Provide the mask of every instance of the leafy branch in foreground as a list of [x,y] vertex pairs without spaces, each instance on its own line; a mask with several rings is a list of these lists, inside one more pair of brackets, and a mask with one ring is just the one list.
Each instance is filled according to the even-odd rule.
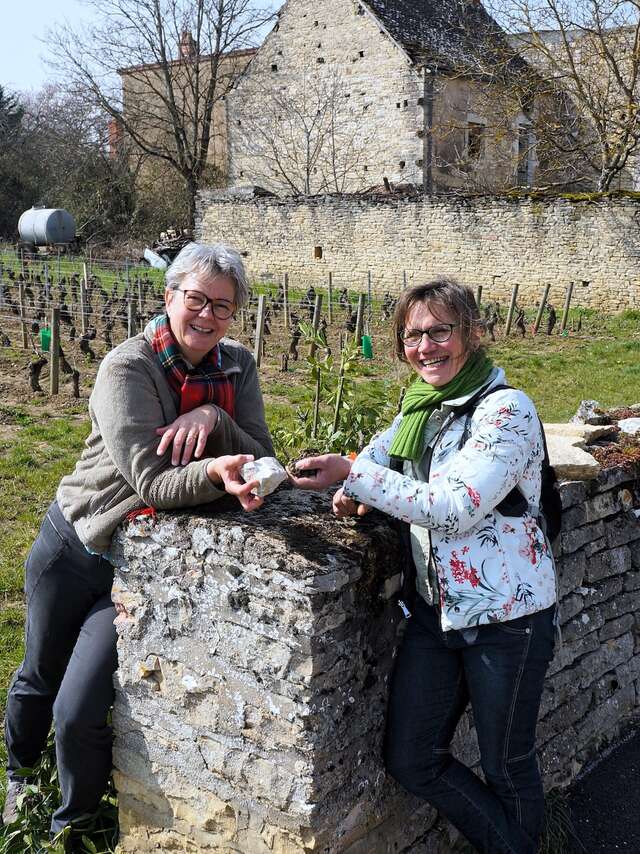
[[278,457],[289,462],[299,451],[312,445],[321,452],[334,452],[343,453],[360,450],[382,423],[388,423],[395,411],[395,401],[386,396],[385,387],[379,388],[372,384],[367,387],[367,396],[359,394],[358,380],[362,373],[358,345],[352,341],[346,344],[338,362],[328,348],[322,332],[315,332],[310,324],[301,323],[300,327],[307,345],[315,344],[315,353],[306,357],[308,368],[308,386],[315,389],[313,405],[298,411],[294,427],[276,427],[272,432]]
[[71,851],[80,854],[113,854],[118,835],[117,797],[112,782],[103,798],[98,813],[76,830],[72,841],[70,828],[66,828],[52,840],[49,835],[51,816],[60,804],[60,796],[53,738],[52,734],[41,760],[35,769],[24,769],[24,776],[27,781],[23,792],[18,797],[19,814],[16,820],[0,829],[0,850],[5,854],[61,854]]

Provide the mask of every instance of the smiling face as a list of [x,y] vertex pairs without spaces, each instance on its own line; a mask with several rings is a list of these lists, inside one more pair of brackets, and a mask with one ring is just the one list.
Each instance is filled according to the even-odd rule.
[[[221,320],[215,317],[209,304],[199,311],[190,310],[186,308],[183,294],[177,290],[165,289],[165,305],[172,332],[183,354],[192,365],[197,365],[204,357],[220,340],[226,333],[232,319]],[[181,281],[180,290],[199,291],[216,302],[235,308],[235,289],[233,279],[222,274],[212,278],[203,279],[192,272]]]
[[[463,339],[458,318],[444,307],[434,303],[418,302],[408,311],[404,323],[404,330],[423,330],[444,324],[456,324],[449,339],[442,343],[437,343],[424,334],[419,344],[413,347],[404,346],[404,353],[408,362],[417,374],[426,382],[438,388],[447,384],[457,375],[469,357],[471,350]],[[478,333],[473,335],[470,343],[472,348]]]

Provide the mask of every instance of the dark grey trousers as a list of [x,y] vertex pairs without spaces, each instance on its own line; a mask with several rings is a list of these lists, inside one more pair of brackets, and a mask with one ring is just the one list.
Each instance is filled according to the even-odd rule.
[[23,779],[16,774],[20,768],[33,768],[41,756],[53,720],[55,724],[56,757],[62,800],[52,819],[52,833],[95,812],[106,786],[111,769],[112,731],[107,721],[114,694],[112,676],[117,666],[115,612],[110,595],[114,569],[108,561],[87,551],[54,502],[49,509],[27,559],[25,581],[27,608],[24,660],[15,675],[9,689],[5,721],[9,779]]

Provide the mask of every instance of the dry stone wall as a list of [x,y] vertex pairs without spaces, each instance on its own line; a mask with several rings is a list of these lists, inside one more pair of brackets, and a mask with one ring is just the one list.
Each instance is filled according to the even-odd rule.
[[[271,496],[259,513],[244,514],[228,502],[186,513],[163,513],[128,524],[118,534],[119,563],[115,593],[119,609],[119,667],[114,715],[116,783],[119,791],[122,852],[179,851],[243,852],[247,854],[390,854],[396,852],[439,854],[456,849],[455,832],[437,823],[433,809],[404,793],[386,776],[380,760],[385,701],[400,617],[393,599],[398,585],[399,549],[396,532],[379,513],[362,520],[337,520],[330,514],[328,497],[284,489]],[[558,647],[545,690],[538,736],[546,786],[566,785],[603,745],[615,738],[637,710],[640,687],[640,534],[640,469],[610,469],[589,482],[563,483],[564,522],[558,554],[563,643]],[[469,718],[462,720],[454,749],[466,762],[478,764],[477,744]]]
[[473,287],[483,285],[483,299],[507,300],[515,282],[520,285],[520,303],[532,306],[540,297],[545,284],[551,284],[550,299],[560,309],[569,282],[575,282],[573,304],[609,312],[640,307],[640,230],[640,200],[624,197],[594,201],[511,199],[503,197],[458,197],[324,196],[286,199],[205,191],[199,195],[196,234],[200,241],[224,240],[242,251],[251,277],[273,282],[288,272],[292,287],[324,286],[331,271],[335,288],[346,287],[365,290],[370,270],[375,291],[396,293],[403,285],[403,271],[410,285],[437,274],[453,275]]

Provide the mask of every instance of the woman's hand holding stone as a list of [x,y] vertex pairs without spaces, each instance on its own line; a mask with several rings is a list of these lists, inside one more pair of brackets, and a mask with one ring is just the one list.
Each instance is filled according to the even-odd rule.
[[[296,475],[290,474],[290,480],[297,488],[309,490],[323,490],[336,483],[344,480],[349,474],[351,467],[351,460],[338,454],[329,453],[317,456],[308,457],[298,461],[295,466]],[[305,468],[313,472],[307,477],[304,473]]]
[[237,455],[226,455],[211,459],[207,465],[207,474],[213,483],[222,485],[226,492],[236,497],[245,511],[251,511],[260,507],[263,503],[264,499],[253,494],[251,490],[256,488],[260,482],[256,480],[244,482],[240,474],[241,467],[254,459],[253,455],[241,454]]
[[162,455],[169,447],[173,443],[171,454],[172,465],[176,466],[180,464],[185,465],[193,458],[198,459],[203,455],[208,437],[215,427],[218,417],[217,407],[207,404],[196,408],[178,417],[170,424],[156,429],[156,434],[162,437],[157,450],[157,455]]

